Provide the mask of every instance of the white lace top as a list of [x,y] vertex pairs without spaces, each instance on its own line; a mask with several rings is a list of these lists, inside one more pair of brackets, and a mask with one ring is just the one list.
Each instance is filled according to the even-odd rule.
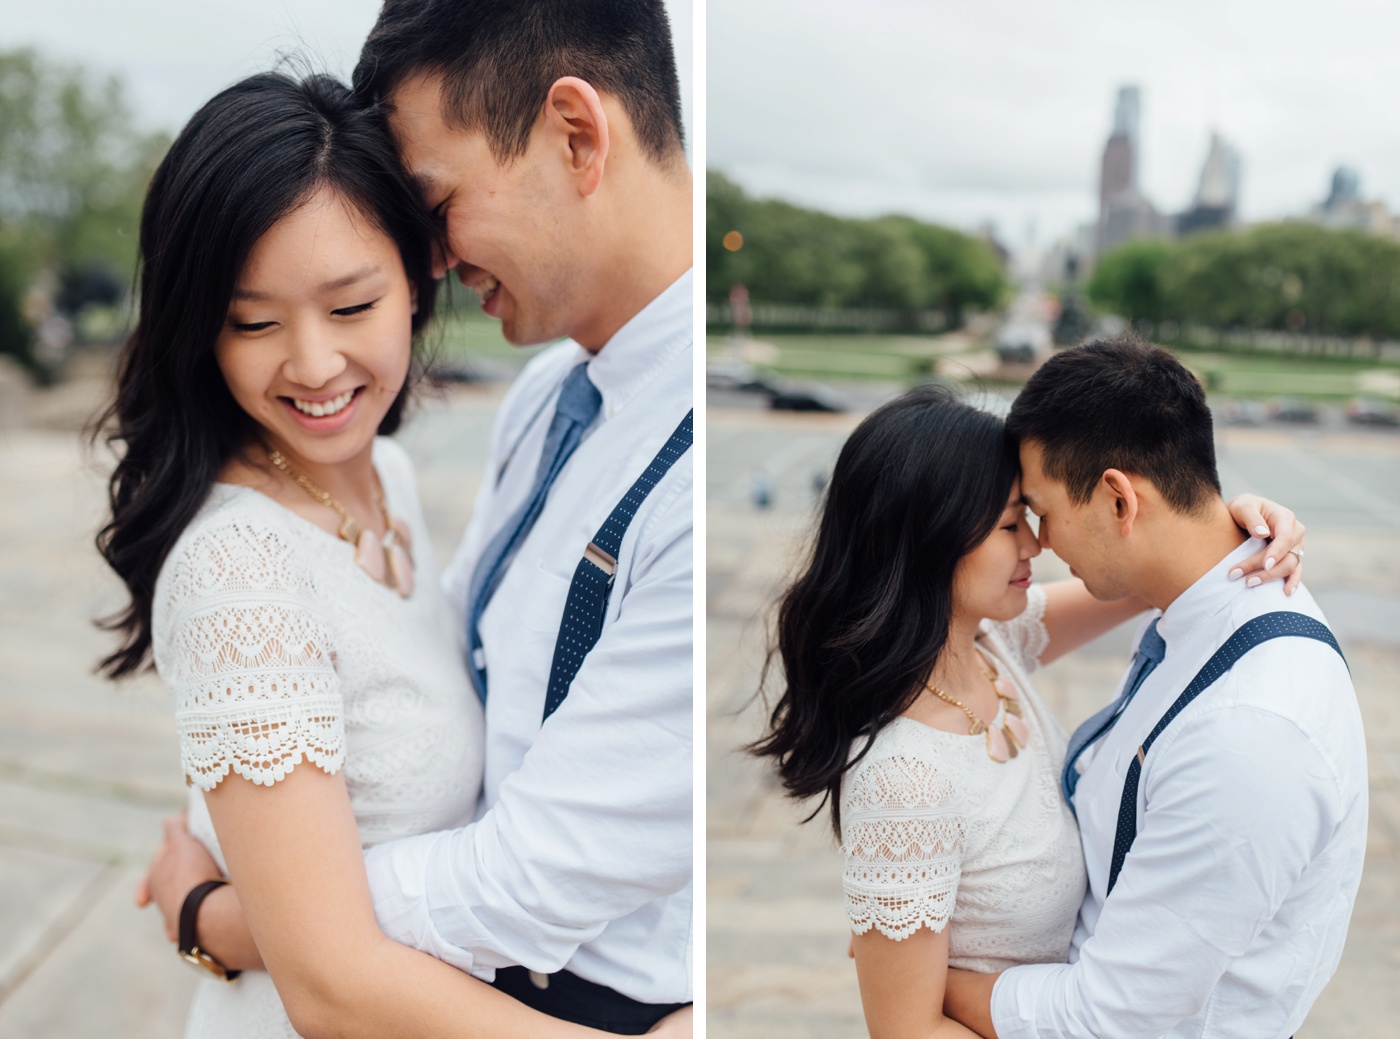
[[[482,709],[463,668],[462,641],[440,587],[409,459],[397,443],[379,438],[373,456],[391,513],[408,522],[414,543],[415,589],[409,600],[374,580],[353,561],[353,547],[250,488],[220,483],[174,546],[157,580],[153,610],[153,644],[157,670],[173,694],[183,767],[190,787],[190,829],[225,866],[202,796],[219,783],[248,781],[271,786],[298,766],[343,772],[362,841],[366,846],[404,836],[465,825],[473,816],[482,778]],[[212,979],[199,987],[186,1036],[251,1038],[295,1036],[267,974],[251,971],[229,986]]]
[[901,716],[882,730],[863,760],[847,776],[842,786],[841,809],[846,906],[853,931],[861,934],[873,927],[897,941],[926,926],[938,932],[952,919],[949,962],[955,968],[992,972],[1028,962],[1065,962],[1086,882],[1078,831],[1059,789],[1058,771],[1065,751],[1066,736],[1027,680],[1049,640],[1044,627],[1045,592],[1032,585],[1027,611],[1010,622],[984,622],[979,642],[996,660],[1003,676],[1019,688],[1031,742],[1016,758],[999,764],[987,755],[985,737],[952,734]]

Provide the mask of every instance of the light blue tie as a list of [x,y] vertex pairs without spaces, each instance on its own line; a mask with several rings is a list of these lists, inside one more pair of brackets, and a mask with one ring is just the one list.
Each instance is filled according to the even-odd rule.
[[1074,809],[1074,794],[1080,775],[1073,766],[1083,752],[1112,728],[1147,676],[1164,657],[1166,644],[1157,631],[1159,618],[1153,620],[1144,632],[1130,667],[1129,674],[1122,693],[1113,701],[1079,726],[1070,738],[1062,773],[1062,791],[1069,806]]
[[487,678],[479,628],[482,616],[514,556],[538,518],[552,484],[580,442],[583,434],[598,413],[602,398],[589,379],[586,361],[573,368],[563,382],[555,412],[546,436],[533,486],[525,501],[488,544],[474,569],[469,591],[468,629],[469,671],[478,695],[484,704],[487,696]]

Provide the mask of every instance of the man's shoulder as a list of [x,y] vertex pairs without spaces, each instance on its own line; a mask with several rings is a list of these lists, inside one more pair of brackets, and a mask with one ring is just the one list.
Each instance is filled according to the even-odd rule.
[[[1364,739],[1358,702],[1344,657],[1324,641],[1304,636],[1282,636],[1252,647],[1190,706],[1174,728],[1195,733],[1193,738],[1215,740],[1238,756],[1250,757],[1251,741],[1240,737],[1245,733],[1267,727],[1275,741],[1257,746],[1260,768],[1272,768],[1283,749],[1276,740],[1286,740],[1297,754],[1310,745],[1338,776],[1352,774],[1355,760],[1364,758]],[[1297,613],[1326,625],[1326,617],[1305,587],[1286,598],[1279,587],[1274,595],[1257,588],[1242,594],[1227,613],[1221,638],[1259,616],[1278,612]]]
[[[1328,692],[1355,700],[1349,671],[1341,654],[1325,642],[1312,637],[1288,635],[1274,638],[1253,647],[1239,660],[1226,677],[1226,684],[1240,701],[1275,706],[1292,703],[1295,698],[1310,701]],[[1235,631],[1251,621],[1269,614],[1297,614],[1330,628],[1327,617],[1305,586],[1300,586],[1291,597],[1283,595],[1281,583],[1252,590],[1238,596],[1230,609],[1225,631]]]

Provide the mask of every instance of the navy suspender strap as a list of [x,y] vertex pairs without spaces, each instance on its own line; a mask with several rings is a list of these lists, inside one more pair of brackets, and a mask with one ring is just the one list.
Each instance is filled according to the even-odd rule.
[[600,637],[622,540],[638,508],[671,466],[691,447],[693,410],[688,412],[666,443],[616,506],[586,548],[573,576],[555,649],[542,719],[542,725],[565,699],[584,658]]
[[1157,738],[1185,708],[1250,650],[1263,643],[1279,637],[1307,637],[1326,643],[1345,659],[1341,649],[1330,630],[1317,620],[1296,612],[1279,611],[1256,617],[1238,628],[1209,660],[1154,727],[1129,764],[1123,790],[1107,888],[1107,894],[1112,892],[1137,832],[1137,796],[1141,771],[1147,753]]

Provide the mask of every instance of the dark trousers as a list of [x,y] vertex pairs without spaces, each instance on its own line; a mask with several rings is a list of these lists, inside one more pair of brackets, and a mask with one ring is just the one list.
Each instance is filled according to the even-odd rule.
[[620,1035],[642,1035],[662,1018],[686,1004],[649,1004],[634,1000],[607,987],[587,981],[567,971],[547,975],[548,987],[540,988],[532,981],[526,968],[517,966],[497,970],[494,986],[521,1002],[553,1017]]

